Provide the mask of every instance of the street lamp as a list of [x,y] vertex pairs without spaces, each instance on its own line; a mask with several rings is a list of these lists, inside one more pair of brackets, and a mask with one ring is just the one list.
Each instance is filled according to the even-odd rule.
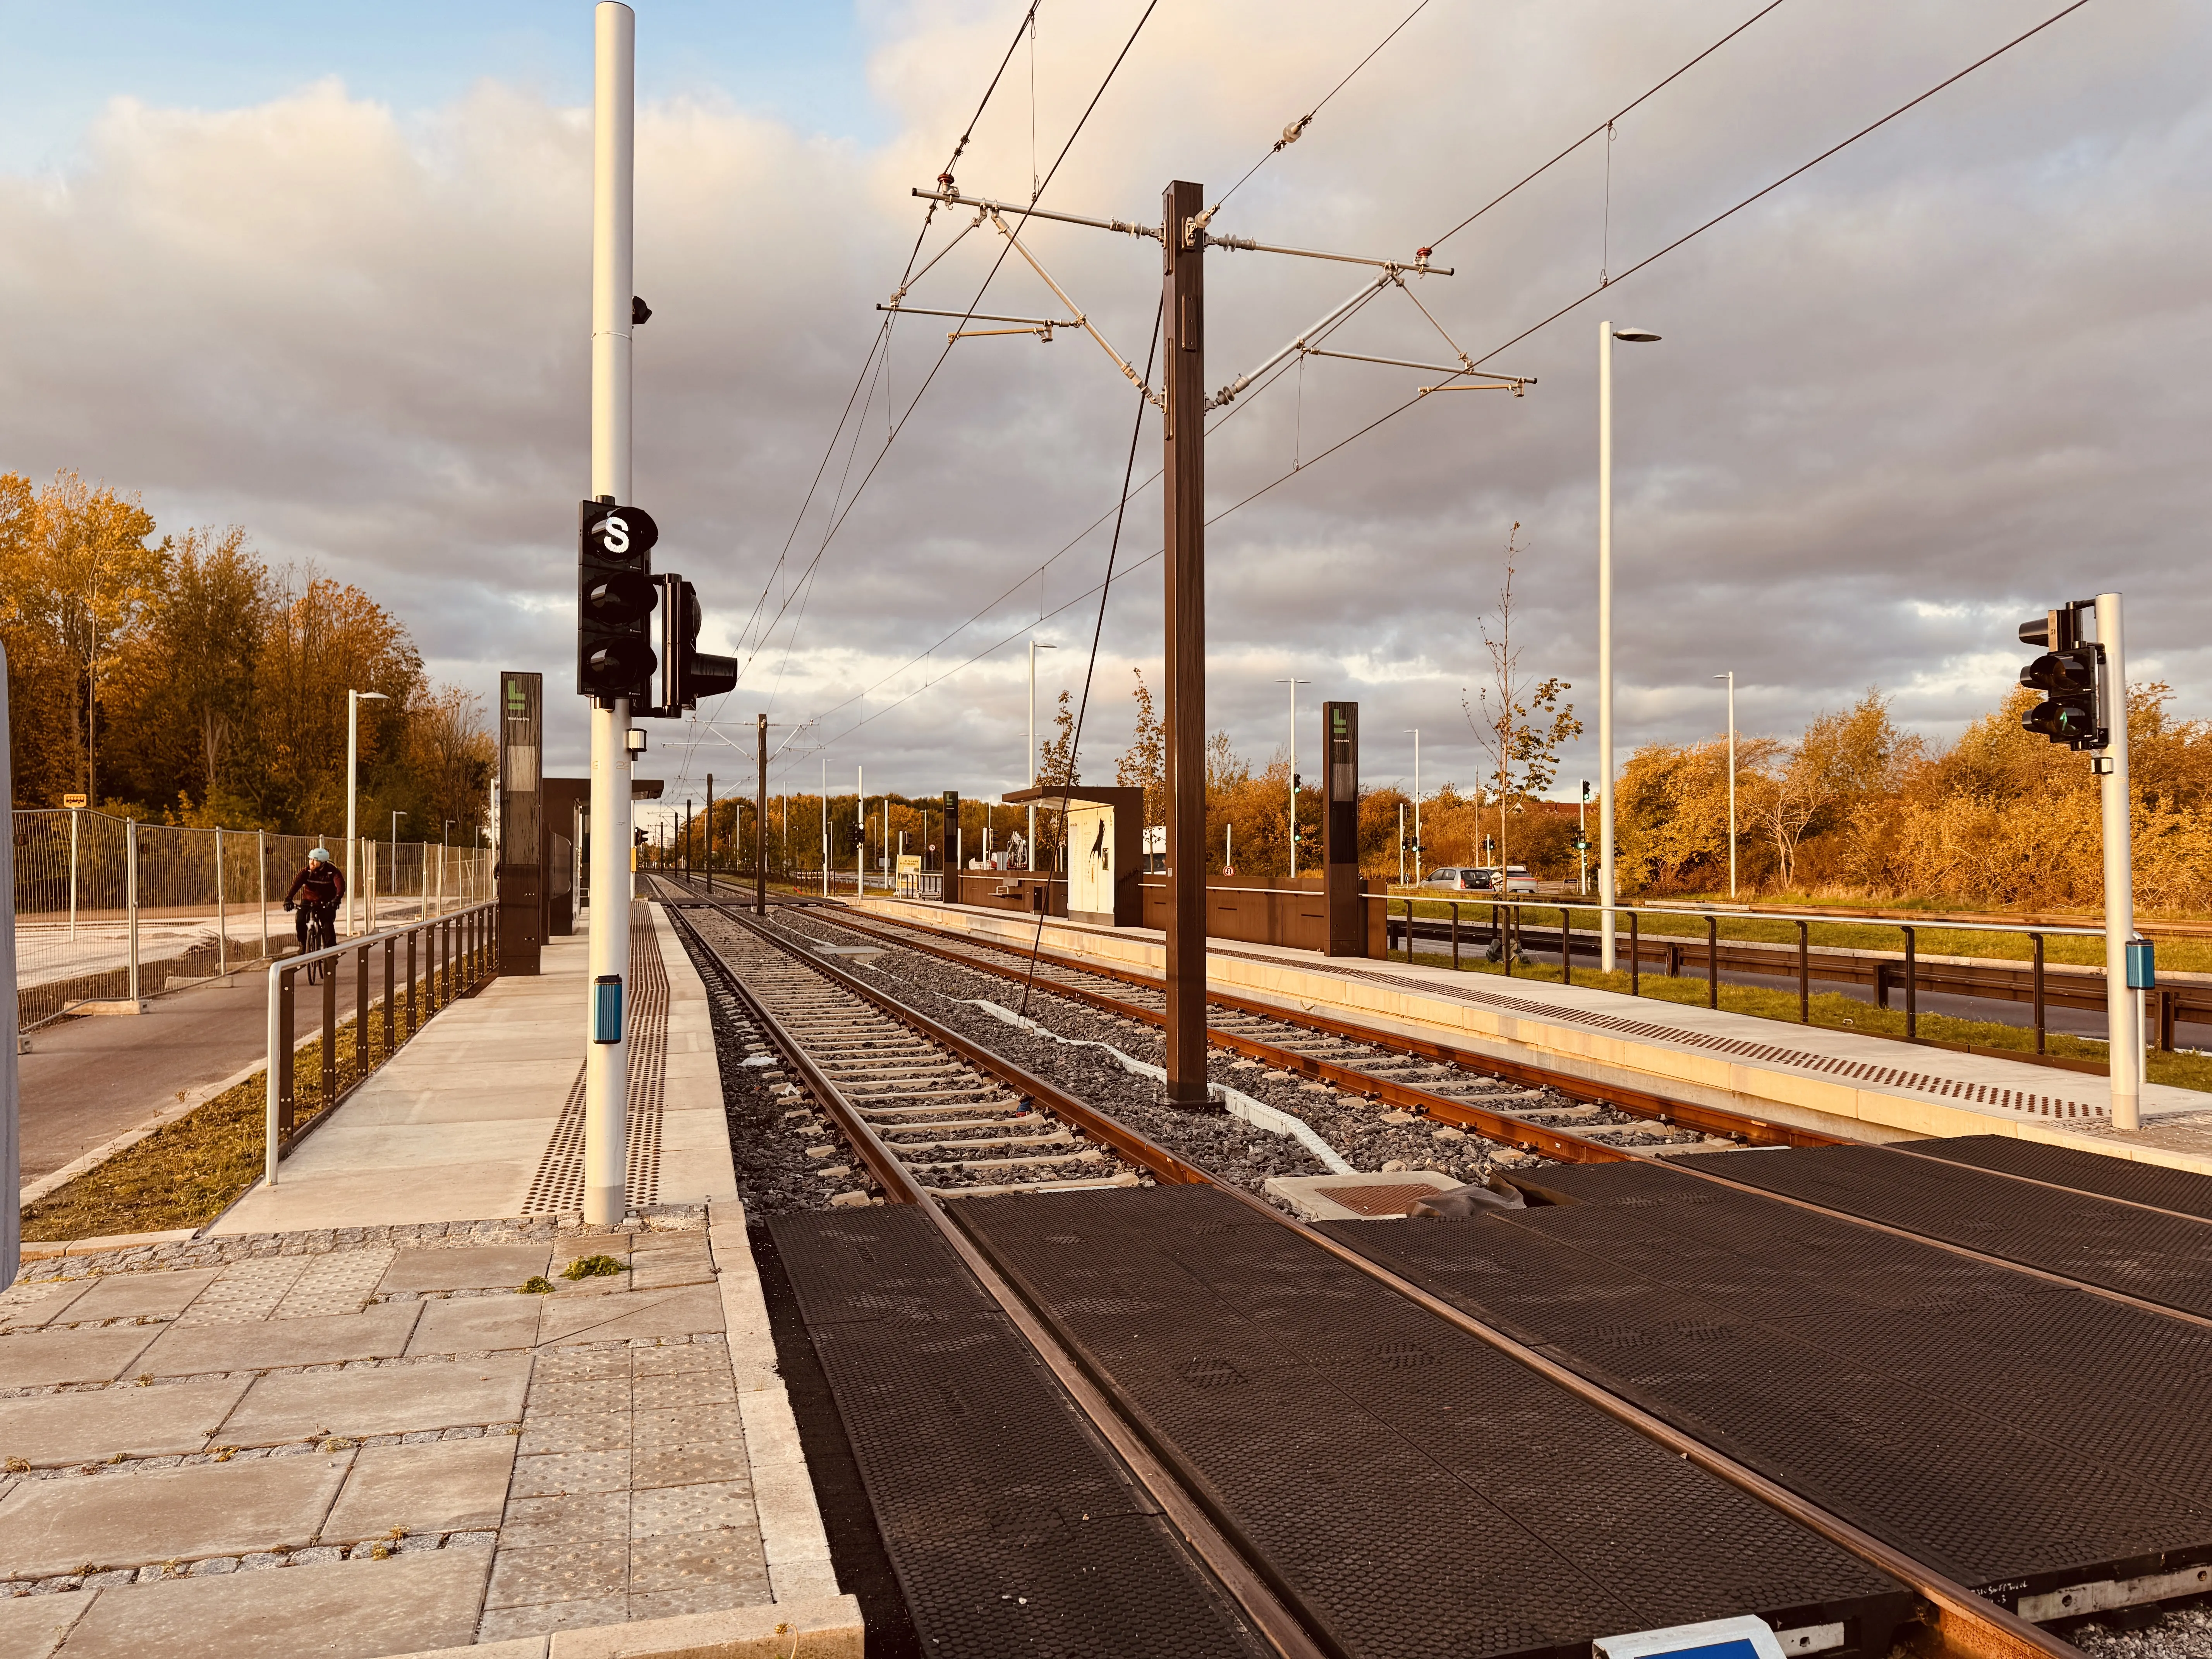
[[1616,329],[1609,320],[1600,322],[1599,665],[1601,793],[1600,799],[1600,873],[1601,970],[1608,974],[1616,970],[1614,828],[1615,785],[1613,743],[1612,578],[1612,346],[1615,338],[1632,343],[1653,343],[1662,337],[1649,330],[1632,327]]
[[359,704],[363,701],[388,700],[386,694],[349,690],[346,840],[344,874],[346,894],[346,924],[349,936],[356,933],[356,812]]
[[1421,883],[1425,848],[1423,844],[1420,817],[1421,793],[1419,784],[1419,728],[1406,728],[1413,737],[1413,884],[1418,885]]
[[1737,896],[1737,859],[1736,737],[1734,671],[1711,677],[1717,680],[1726,680],[1728,690],[1728,737],[1727,757],[1729,776],[1729,895],[1732,900]]
[[[1029,761],[1028,775],[1030,787],[1033,789],[1037,786],[1037,762],[1038,748],[1036,717],[1036,658],[1037,651],[1057,649],[1056,645],[1039,642],[1033,638],[1029,642],[1028,746]],[[1033,799],[1028,805],[1027,821],[1027,841],[1024,855],[1028,867],[1032,872],[1036,870],[1036,804]]]
[[1296,689],[1298,684],[1312,682],[1292,678],[1273,683],[1286,684],[1290,688],[1289,788],[1289,872],[1291,879],[1295,880],[1297,873],[1297,845],[1298,840],[1297,811],[1298,787],[1296,741]]

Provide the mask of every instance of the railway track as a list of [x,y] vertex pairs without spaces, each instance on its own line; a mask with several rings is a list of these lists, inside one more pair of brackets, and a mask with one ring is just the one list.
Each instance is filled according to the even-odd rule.
[[[2062,1659],[2074,1649],[1893,1547],[1334,1238],[1302,1225],[936,1021],[774,927],[685,894],[670,911],[840,1130],[893,1205],[915,1206],[968,1268],[1273,1652],[1298,1658],[1344,1652],[1326,1609],[1309,1605],[1171,1437],[1164,1437],[1117,1373],[1102,1368],[990,1248],[991,1230],[960,1218],[980,1200],[987,1214],[1006,1214],[991,1197],[1091,1188],[1091,1201],[1118,1204],[1110,1189],[1139,1186],[1208,1188],[1253,1226],[1312,1264],[1317,1255],[1476,1342],[1916,1594],[1914,1646],[1947,1659]],[[1631,1155],[1571,1131],[1549,1127],[1344,1063],[1334,1034],[1301,1036],[1302,1050],[1226,1029],[1216,1039],[1264,1048],[1295,1071],[1355,1076],[1382,1091],[1407,1091],[1439,1109],[1488,1117],[1515,1143],[1558,1146],[1577,1162],[1625,1159]],[[732,925],[711,943],[686,912],[711,909]]]

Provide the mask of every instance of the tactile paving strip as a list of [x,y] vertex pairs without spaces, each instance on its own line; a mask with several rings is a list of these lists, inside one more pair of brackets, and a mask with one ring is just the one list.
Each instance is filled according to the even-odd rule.
[[2023,1140],[2010,1136],[1981,1135],[1911,1142],[1911,1152],[2212,1220],[2212,1176],[2086,1150]]
[[1265,1650],[1075,1410],[1064,1392],[921,1212],[886,1207],[856,1212],[777,1217],[769,1224],[860,1468],[885,1547],[926,1654],[1066,1656],[1066,1659],[1127,1659],[1128,1655],[1257,1656]]
[[[665,1084],[669,985],[656,932],[643,906],[634,907],[631,928],[628,1076],[627,1201],[632,1207],[657,1202]],[[584,1197],[585,1070],[580,1065],[522,1206],[524,1214],[573,1213],[581,1210]]]
[[[1544,1188],[1563,1202],[1458,1221],[1322,1224],[1324,1231],[1952,1577],[2011,1607],[2025,1594],[2212,1561],[2212,1332],[1939,1249],[1639,1164],[1546,1170]],[[1784,1154],[1738,1154],[1748,1164]]]
[[[1276,1224],[1210,1188],[1172,1187],[969,1206],[959,1217],[1092,1370],[1110,1382],[1251,1553],[1265,1558],[1312,1623],[1344,1653],[1363,1659],[1437,1655],[1586,1656],[1593,1637],[1742,1613],[1762,1613],[1784,1628],[1845,1622],[1861,1650],[1882,1655],[1910,1598],[1881,1575]],[[1341,1224],[1395,1232],[1425,1223]]]
[[2096,1194],[2034,1186],[1965,1165],[1900,1155],[1876,1146],[1849,1146],[1693,1155],[1679,1160],[1686,1167],[1708,1170],[1736,1181],[2202,1316],[2212,1316],[2212,1223],[2113,1203]]

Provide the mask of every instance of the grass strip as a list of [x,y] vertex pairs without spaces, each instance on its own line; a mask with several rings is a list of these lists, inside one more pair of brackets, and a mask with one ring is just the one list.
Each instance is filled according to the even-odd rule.
[[[1940,1042],[1965,1044],[2033,1056],[2033,1029],[1923,1012],[1917,1017],[1918,1036]],[[1905,1035],[1905,1017],[1901,1009],[1881,1009],[1838,993],[1822,993],[1808,999],[1811,1025],[1899,1038]],[[1720,1010],[1797,1025],[1796,992],[1723,983],[1718,993]],[[2148,1052],[2145,1055],[2147,1082],[2212,1092],[2212,1055],[2192,1052]],[[1665,976],[1646,970],[1639,978],[1642,999],[1703,1007],[1709,991],[1705,977]],[[2046,1033],[2046,1053],[2056,1057],[2104,1061],[2108,1053],[2106,1043],[2054,1031]],[[1628,994],[1631,979],[1625,969],[1608,975],[1577,965],[1572,984]],[[1559,984],[1562,976],[1556,963],[1532,962],[1515,967],[1514,978]],[[1463,956],[1460,971],[1503,976],[1503,965]],[[1416,959],[1422,965],[1449,969],[1449,957],[1421,953]]]
[[[21,1211],[24,1242],[56,1242],[197,1227],[211,1221],[262,1176],[265,1165],[266,1070],[260,1071],[34,1201]],[[351,1018],[337,1028],[337,1091],[340,1095],[406,1045],[403,1017],[391,1051],[383,1047],[380,1000],[371,1007],[369,1053],[365,1066],[356,1060]],[[295,1133],[322,1111],[322,1039],[319,1036],[295,1052]]]

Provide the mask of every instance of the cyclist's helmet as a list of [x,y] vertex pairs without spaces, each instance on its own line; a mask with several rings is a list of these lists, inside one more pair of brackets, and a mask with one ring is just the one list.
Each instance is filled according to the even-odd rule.
[[319,846],[310,851],[307,856],[310,862],[327,864],[331,863],[331,857],[327,848]]

